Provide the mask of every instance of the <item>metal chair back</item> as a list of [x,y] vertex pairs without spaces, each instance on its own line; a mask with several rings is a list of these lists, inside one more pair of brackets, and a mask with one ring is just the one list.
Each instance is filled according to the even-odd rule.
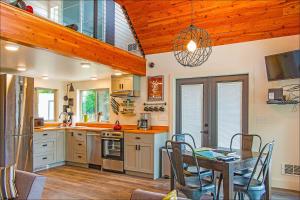
[[261,150],[262,140],[260,136],[256,134],[246,134],[238,133],[234,135],[233,135],[230,142],[230,149],[232,150],[233,143],[234,139],[238,137],[239,136],[241,136],[241,150],[246,151],[252,151],[254,139],[257,138],[259,142],[259,147],[258,151],[260,151]]
[[[259,156],[253,170],[248,183],[247,186],[247,191],[251,183],[255,176],[257,174],[256,180],[260,181],[260,185],[264,184],[269,168],[271,160],[273,148],[274,146],[274,139],[272,142],[268,143],[264,146],[260,152]],[[258,168],[259,164],[261,164],[261,167],[259,171],[260,172],[256,171],[260,168]],[[256,173],[258,172],[258,174]]]
[[194,138],[191,134],[187,133],[184,133],[180,134],[176,134],[172,135],[171,140],[176,141],[181,141],[186,142],[187,137],[189,137],[193,142],[193,148],[197,148],[196,145]]
[[[197,160],[195,152],[192,146],[188,143],[184,142],[180,142],[169,140],[165,142],[165,145],[167,150],[167,154],[169,158],[174,175],[175,179],[178,184],[182,186],[186,186],[184,169],[183,164],[183,153],[192,154],[192,157],[194,164],[195,167],[196,165],[200,188],[202,188],[202,185],[200,175],[200,169]],[[171,146],[171,150],[169,149]]]

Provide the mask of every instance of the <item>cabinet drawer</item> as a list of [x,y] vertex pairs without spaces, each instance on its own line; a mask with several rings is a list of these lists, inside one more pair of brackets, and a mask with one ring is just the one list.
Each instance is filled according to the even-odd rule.
[[126,133],[125,136],[125,142],[132,142],[137,143],[135,142],[144,143],[149,143],[153,144],[154,140],[154,135],[150,134],[149,135],[143,134],[138,134]]
[[34,142],[44,140],[55,139],[56,137],[56,132],[46,131],[39,133],[34,133],[33,138],[33,140]]
[[86,151],[86,143],[82,141],[75,140],[74,143],[74,148],[76,152],[85,153]]
[[86,141],[86,133],[83,131],[76,131],[74,132],[73,132],[75,139],[79,141]]
[[77,152],[75,152],[74,155],[74,162],[81,163],[87,163],[86,154]]
[[48,140],[44,140],[37,142],[33,144],[33,153],[36,154],[41,154],[49,152],[54,152],[55,148],[55,144],[56,144],[55,140],[51,140],[52,139]]
[[41,167],[55,162],[55,157],[54,152],[50,153],[37,155],[34,156],[33,161],[34,168]]

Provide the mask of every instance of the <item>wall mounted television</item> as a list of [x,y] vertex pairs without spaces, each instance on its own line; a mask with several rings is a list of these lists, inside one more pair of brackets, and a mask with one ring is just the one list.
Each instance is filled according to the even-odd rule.
[[300,50],[294,50],[296,51],[292,51],[273,55],[266,56],[265,59],[266,66],[268,79],[270,81],[280,80],[291,79],[300,78]]

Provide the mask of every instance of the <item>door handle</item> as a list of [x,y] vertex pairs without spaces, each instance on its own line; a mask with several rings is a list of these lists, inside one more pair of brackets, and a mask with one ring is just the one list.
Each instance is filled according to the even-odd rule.
[[207,134],[210,133],[206,130],[207,131],[203,130],[205,131],[201,131],[199,132],[203,134]]

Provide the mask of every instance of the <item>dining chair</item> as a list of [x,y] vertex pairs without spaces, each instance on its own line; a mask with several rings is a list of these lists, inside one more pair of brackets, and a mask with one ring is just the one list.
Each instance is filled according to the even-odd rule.
[[[187,139],[191,139],[192,141],[193,148],[197,148],[194,137],[191,134],[187,133],[183,133],[181,134],[176,134],[172,135],[171,140],[174,141],[180,141],[187,142]],[[192,166],[185,163],[183,163],[184,171],[185,174],[189,176],[198,175],[196,166]],[[202,168],[200,168],[200,171],[201,179],[209,177],[207,178],[211,178],[209,179],[214,180],[214,175],[213,171],[208,169]]]
[[[198,200],[205,194],[209,194],[213,196],[214,200],[216,196],[216,188],[213,180],[212,181],[201,179],[200,170],[194,149],[189,143],[184,142],[180,142],[168,140],[165,144],[167,150],[167,154],[169,158],[174,176],[176,183],[176,189],[182,192],[188,198],[194,200]],[[193,162],[196,167],[197,171],[197,176],[188,176],[184,173],[183,160],[183,153],[191,154]]]
[[[237,133],[232,136],[230,142],[230,150],[233,151],[234,151],[233,146],[234,141],[239,138],[241,137],[241,150],[244,151],[252,151],[254,142],[256,138],[258,141],[258,152],[260,152],[262,143],[262,140],[260,136],[256,134],[247,134]],[[234,173],[235,176],[250,176],[252,172],[252,168],[243,168],[245,169],[236,170]],[[223,174],[221,173],[219,177],[218,184],[217,195],[217,199],[219,199],[221,185],[223,178]]]
[[[233,151],[234,151],[233,147],[233,143],[235,139],[239,136],[242,138],[241,141],[241,150],[246,151],[251,151],[252,153],[253,145],[256,137],[258,141],[258,151],[256,152],[260,152],[261,151],[262,141],[261,137],[259,135],[255,134],[246,134],[238,133],[234,135],[233,135],[230,142],[230,150]],[[239,176],[250,176],[252,172],[252,169],[250,168],[246,168],[244,169],[238,170],[234,172],[234,175]]]
[[[250,177],[240,176],[235,176],[233,181],[234,185],[234,193],[238,194],[239,200],[243,199],[243,194],[247,195],[250,199],[251,200],[257,200],[262,199],[263,196],[266,192],[266,187],[265,183],[266,177],[269,172],[269,168],[272,156],[272,153],[274,145],[274,139],[272,142],[268,143],[264,146],[260,152],[260,153],[255,165]],[[235,195],[235,200],[236,198],[237,195]]]

